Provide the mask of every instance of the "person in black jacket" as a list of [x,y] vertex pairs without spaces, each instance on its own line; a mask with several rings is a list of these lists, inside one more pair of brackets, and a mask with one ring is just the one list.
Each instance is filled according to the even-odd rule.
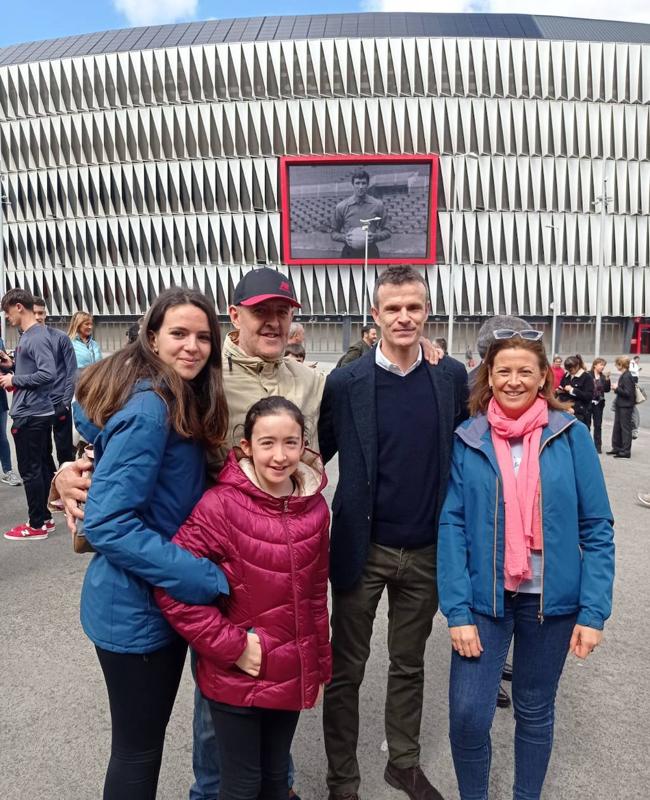
[[342,367],[360,358],[374,346],[378,338],[377,329],[373,323],[369,325],[364,325],[362,329],[362,338],[357,342],[353,343],[339,360],[336,365],[337,368]]
[[571,403],[573,407],[573,412],[577,419],[587,424],[588,410],[594,395],[594,383],[592,375],[585,371],[581,356],[569,356],[564,363],[566,373],[556,392],[560,401]]
[[602,453],[602,425],[603,413],[605,405],[605,394],[610,392],[611,388],[611,384],[609,373],[605,368],[607,363],[605,359],[598,357],[592,362],[592,366],[590,372],[594,382],[594,393],[592,401],[587,407],[586,424],[591,430],[591,424],[593,420],[593,436],[596,449],[598,453]]
[[464,364],[460,361],[448,355],[447,350],[447,343],[445,338],[439,337],[433,340],[433,345],[437,352],[439,358],[437,366],[449,374],[455,386],[457,397],[460,403],[461,413],[461,422],[468,418],[468,410],[467,406],[469,398],[468,372]]
[[630,359],[624,355],[616,359],[615,364],[620,373],[618,383],[614,390],[616,397],[614,423],[612,435],[612,449],[606,453],[617,458],[631,458],[632,432],[632,416],[636,400],[635,382],[629,370]]
[[325,748],[327,752],[329,800],[358,800],[360,773],[356,755],[359,727],[359,691],[369,653],[375,612],[383,592],[388,590],[389,628],[388,636],[389,666],[385,716],[389,756],[384,775],[389,785],[404,790],[412,800],[443,800],[421,770],[419,741],[424,679],[424,652],[437,608],[436,553],[438,519],[448,481],[453,431],[461,413],[451,374],[424,360],[420,339],[430,308],[427,287],[419,273],[410,266],[390,266],[380,275],[374,287],[372,315],[383,336],[375,348],[343,369],[333,370],[326,379],[317,434],[325,464],[338,452],[339,479],[332,505],[331,557],[333,678],[325,691],[323,717]]

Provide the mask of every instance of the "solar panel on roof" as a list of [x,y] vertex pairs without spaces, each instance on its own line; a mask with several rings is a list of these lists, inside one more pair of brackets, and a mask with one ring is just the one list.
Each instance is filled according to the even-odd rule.
[[520,15],[520,22],[525,38],[541,38],[541,33],[539,27],[532,16],[528,15]]
[[469,36],[584,40],[650,43],[650,24],[515,14],[447,14],[431,13],[372,12],[359,14],[328,14],[289,16],[275,16],[191,22],[175,25],[140,27],[16,44],[0,48],[0,64],[5,65],[92,54],[117,52],[129,49],[148,49],[200,43],[347,36],[351,37],[422,36]]

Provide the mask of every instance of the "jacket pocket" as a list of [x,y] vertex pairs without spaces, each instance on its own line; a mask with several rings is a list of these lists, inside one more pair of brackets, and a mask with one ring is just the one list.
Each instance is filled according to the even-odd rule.
[[256,629],[255,632],[258,636],[261,650],[261,661],[259,673],[256,680],[260,680],[264,678],[267,670],[268,650],[268,643],[264,634],[260,630]]

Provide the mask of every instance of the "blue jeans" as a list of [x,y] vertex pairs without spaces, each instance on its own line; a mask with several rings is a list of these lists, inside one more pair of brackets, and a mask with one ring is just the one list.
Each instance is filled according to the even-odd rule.
[[3,473],[9,472],[12,468],[11,455],[10,447],[7,435],[7,419],[8,411],[0,411],[0,463]]
[[[192,763],[195,780],[190,789],[189,800],[218,800],[220,781],[220,769],[216,736],[209,703],[202,695],[199,689],[195,687],[194,699]],[[293,761],[290,756],[289,767],[288,789],[293,786],[295,773]],[[195,671],[196,656],[192,649],[191,654],[192,675],[196,678]]]
[[451,747],[461,800],[487,800],[491,757],[490,731],[496,707],[497,696],[502,670],[514,634],[512,695],[515,720],[515,770],[513,800],[539,800],[552,748],[555,698],[577,614],[544,618],[542,625],[538,620],[539,594],[506,593],[504,618],[496,618],[474,613],[483,650],[480,658],[465,658],[452,651],[449,696],[450,732]]

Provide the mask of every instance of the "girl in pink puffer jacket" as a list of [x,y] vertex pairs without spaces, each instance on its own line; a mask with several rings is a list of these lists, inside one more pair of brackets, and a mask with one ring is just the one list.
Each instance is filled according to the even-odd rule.
[[232,449],[215,487],[207,491],[172,541],[197,556],[210,558],[225,571],[231,593],[214,606],[186,605],[157,588],[156,599],[168,621],[190,644],[197,655],[196,683],[209,701],[217,735],[221,773],[220,799],[265,797],[286,800],[290,746],[301,709],[315,706],[331,676],[327,590],[329,550],[329,511],[321,492],[327,482],[319,455],[304,449],[304,417],[294,404],[282,397],[267,397],[252,406],[246,417],[241,448]]

